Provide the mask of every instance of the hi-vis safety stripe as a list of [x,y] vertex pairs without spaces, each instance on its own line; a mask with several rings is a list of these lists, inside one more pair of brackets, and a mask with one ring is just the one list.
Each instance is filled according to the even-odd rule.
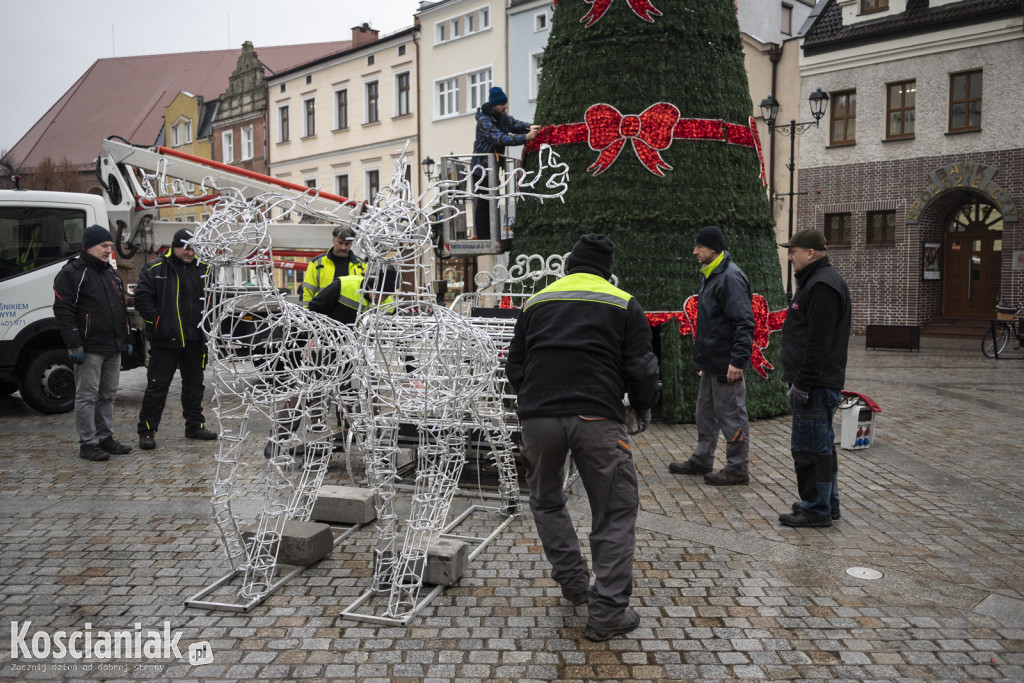
[[612,294],[581,290],[574,291],[558,291],[542,292],[530,298],[524,306],[523,311],[535,304],[550,301],[587,301],[610,304],[625,309],[628,305],[628,300]]

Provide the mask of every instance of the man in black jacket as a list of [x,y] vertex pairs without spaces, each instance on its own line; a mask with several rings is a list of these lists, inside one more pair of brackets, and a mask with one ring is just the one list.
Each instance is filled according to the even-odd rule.
[[150,450],[155,448],[155,434],[158,430],[169,387],[176,370],[180,370],[182,382],[181,401],[185,423],[185,438],[214,441],[218,434],[206,428],[202,405],[205,388],[203,383],[206,358],[206,336],[201,324],[204,311],[205,291],[209,276],[209,267],[197,260],[193,248],[188,242],[194,236],[187,228],[176,231],[170,249],[145,267],[140,275],[135,294],[135,308],[144,319],[151,352],[147,375],[147,384],[139,416],[138,430],[140,448]]
[[[705,226],[696,235],[694,253],[701,267],[702,278],[698,296],[698,312],[693,359],[694,366],[700,376],[696,409],[697,446],[686,463],[670,463],[670,471],[677,474],[704,475],[705,482],[717,486],[748,484],[749,431],[743,372],[749,363],[755,326],[752,311],[752,292],[746,276],[724,249],[724,236],[718,226]],[[719,431],[726,437],[726,466],[718,472],[712,472]]]
[[113,404],[118,387],[122,352],[131,355],[130,335],[123,283],[109,261],[114,246],[112,234],[100,225],[91,225],[83,233],[83,253],[67,262],[54,280],[54,312],[62,337],[75,368],[76,394],[76,425],[80,441],[79,457],[93,461],[105,461],[112,454],[121,455],[131,452],[132,447],[118,443],[112,434]]
[[783,525],[794,527],[830,527],[840,516],[838,489],[838,464],[832,423],[844,383],[852,315],[850,295],[846,283],[829,261],[826,242],[822,234],[811,228],[796,232],[788,242],[779,246],[788,248],[798,288],[786,316],[782,331],[781,361],[784,381],[790,384],[789,395],[793,412],[791,446],[800,500],[793,504],[791,512],[782,514],[779,519]]
[[[659,370],[648,322],[637,299],[609,283],[614,246],[607,236],[591,234],[581,237],[566,260],[567,275],[527,300],[516,323],[506,362],[507,377],[518,394],[518,413],[521,423],[521,453],[527,469],[531,508],[554,580],[560,584],[563,596],[575,605],[588,604],[589,614],[584,636],[599,642],[630,631],[639,625],[639,615],[628,606],[632,588],[632,570],[639,495],[635,468],[624,422],[627,416],[622,399],[625,393],[641,419],[637,433],[650,423],[650,410],[659,399]],[[591,543],[595,581],[590,587],[588,570],[566,504],[561,475],[569,452],[588,494],[592,515]]]

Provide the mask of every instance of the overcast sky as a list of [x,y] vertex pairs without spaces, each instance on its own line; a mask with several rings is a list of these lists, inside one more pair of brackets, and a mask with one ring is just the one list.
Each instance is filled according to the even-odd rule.
[[257,47],[348,40],[351,27],[367,22],[383,35],[411,26],[420,0],[307,0],[297,3],[275,0],[214,0],[204,3],[163,3],[122,0],[0,0],[0,22],[3,38],[0,84],[6,99],[0,109],[0,150],[10,149],[78,79],[99,58],[238,48],[248,39]]

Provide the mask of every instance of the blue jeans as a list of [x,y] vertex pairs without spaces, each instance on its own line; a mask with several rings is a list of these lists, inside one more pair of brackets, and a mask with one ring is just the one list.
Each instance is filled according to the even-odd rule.
[[833,418],[840,400],[840,389],[815,386],[810,389],[807,403],[802,406],[793,404],[791,447],[798,488],[805,514],[814,518],[829,518],[835,512],[839,511],[838,483],[837,478],[838,466],[833,425]]
[[121,360],[121,354],[115,351],[109,356],[86,352],[82,363],[74,365],[76,385],[76,398],[75,402],[76,424],[81,444],[90,444],[95,445],[112,435],[113,409],[114,399],[118,389]]

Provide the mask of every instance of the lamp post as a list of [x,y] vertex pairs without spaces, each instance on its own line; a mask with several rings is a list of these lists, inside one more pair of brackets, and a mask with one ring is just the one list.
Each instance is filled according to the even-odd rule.
[[[827,109],[829,96],[818,87],[808,98],[810,108],[814,120],[806,122],[797,122],[794,118],[789,124],[775,125],[780,105],[770,93],[760,104],[762,118],[768,125],[769,133],[773,134],[777,131],[790,137],[790,160],[787,166],[790,172],[789,192],[785,195],[789,197],[788,218],[788,237],[792,239],[794,215],[793,199],[798,193],[794,192],[795,170],[795,140],[797,135],[803,133],[813,127],[817,128]],[[787,261],[787,270],[786,293],[788,302],[792,302],[792,263]]]
[[428,183],[432,181],[433,177],[433,173],[435,166],[435,161],[428,155],[422,160],[421,164],[423,171]]

